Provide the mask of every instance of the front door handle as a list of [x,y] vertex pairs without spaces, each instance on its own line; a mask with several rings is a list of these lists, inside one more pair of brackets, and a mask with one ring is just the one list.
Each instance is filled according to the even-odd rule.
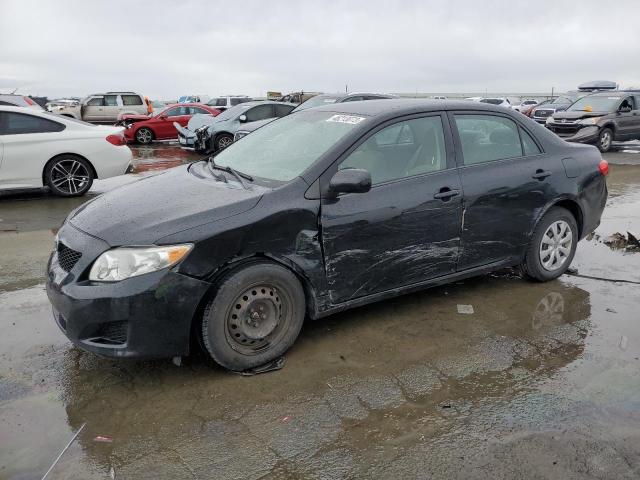
[[543,180],[553,174],[552,173],[551,171],[547,171],[540,169],[539,169],[535,171],[537,172],[531,177],[539,180]]
[[452,189],[449,187],[442,187],[439,191],[438,193],[434,194],[434,199],[439,199],[444,201],[448,201],[451,198],[459,195],[460,194],[459,190]]

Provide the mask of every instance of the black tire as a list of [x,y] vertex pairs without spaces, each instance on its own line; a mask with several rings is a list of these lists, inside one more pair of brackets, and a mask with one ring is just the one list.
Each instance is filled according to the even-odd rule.
[[90,189],[94,179],[93,169],[87,160],[74,155],[62,155],[50,161],[45,168],[44,175],[44,181],[52,193],[58,196],[67,197],[79,196],[83,195]]
[[613,131],[609,128],[603,128],[600,132],[598,138],[598,143],[597,145],[600,151],[604,153],[610,150],[613,140]]
[[155,136],[152,130],[146,127],[142,127],[136,131],[135,136],[136,142],[143,145],[147,145],[151,143],[155,137]]
[[[539,221],[535,228],[525,255],[521,268],[524,275],[527,279],[543,282],[555,279],[565,273],[574,257],[579,236],[576,218],[567,210],[560,207],[552,207]],[[559,234],[564,224],[571,234],[571,241],[570,246],[563,240],[567,237]],[[554,225],[553,237],[547,234]],[[557,262],[552,261],[555,255]]]
[[208,302],[203,314],[201,335],[207,352],[217,364],[234,371],[244,371],[264,364],[281,356],[291,347],[298,336],[305,318],[305,298],[303,289],[299,281],[292,272],[275,264],[265,262],[250,265],[230,273],[221,282],[214,297]]
[[223,133],[218,135],[217,135],[215,139],[214,144],[215,151],[223,150],[223,149],[227,147],[233,143],[233,136],[227,133]]

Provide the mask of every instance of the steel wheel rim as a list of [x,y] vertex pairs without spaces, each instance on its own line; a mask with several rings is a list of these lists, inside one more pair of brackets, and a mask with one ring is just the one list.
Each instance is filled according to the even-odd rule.
[[558,220],[550,225],[545,232],[540,243],[539,252],[540,263],[545,270],[550,271],[556,271],[564,266],[570,256],[573,242],[573,234],[570,226],[565,220]]
[[151,132],[147,129],[142,129],[138,130],[136,134],[138,141],[142,143],[149,143],[151,140]]
[[219,149],[223,149],[227,147],[232,143],[233,143],[233,140],[228,137],[224,136],[218,140]]
[[607,149],[610,145],[611,141],[611,135],[608,131],[603,133],[601,137],[601,146],[603,149]]
[[291,313],[290,298],[286,292],[275,285],[261,282],[251,286],[238,295],[227,311],[225,325],[225,336],[232,349],[244,355],[256,355],[262,353],[278,342],[286,332]]
[[53,166],[51,172],[51,183],[60,191],[70,194],[76,194],[85,190],[89,184],[90,178],[88,170],[82,162],[74,159],[68,159],[56,162]]

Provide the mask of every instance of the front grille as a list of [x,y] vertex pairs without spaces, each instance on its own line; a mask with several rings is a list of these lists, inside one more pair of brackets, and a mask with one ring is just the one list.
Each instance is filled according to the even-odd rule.
[[117,344],[124,344],[127,340],[127,331],[128,321],[123,320],[121,321],[110,322],[101,325],[95,335],[96,338],[92,338],[91,341],[96,343]]
[[577,134],[580,129],[580,126],[575,124],[569,125],[570,124],[565,125],[557,124],[548,125],[548,128],[559,136],[562,137],[568,137]]
[[58,262],[62,269],[69,273],[82,256],[81,252],[79,252],[68,247],[62,242],[58,242],[57,252],[58,258]]
[[542,118],[546,118],[553,114],[555,112],[552,110],[545,110],[541,109],[543,110],[536,110],[533,115],[534,115],[534,117]]

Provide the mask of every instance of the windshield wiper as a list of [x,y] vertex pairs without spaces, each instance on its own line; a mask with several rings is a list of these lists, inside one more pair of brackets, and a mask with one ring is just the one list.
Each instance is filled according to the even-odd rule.
[[227,178],[223,175],[217,175],[214,170],[214,168],[218,166],[214,163],[212,158],[208,158],[207,165],[209,170],[214,178],[218,181],[223,181],[224,183],[228,183],[228,182]]
[[254,181],[252,176],[242,172],[236,170],[229,166],[225,166],[217,165],[212,157],[210,157],[208,163],[210,169],[216,169],[221,170],[234,175],[239,182],[245,189],[249,189],[249,188],[244,181],[243,178],[252,182]]

